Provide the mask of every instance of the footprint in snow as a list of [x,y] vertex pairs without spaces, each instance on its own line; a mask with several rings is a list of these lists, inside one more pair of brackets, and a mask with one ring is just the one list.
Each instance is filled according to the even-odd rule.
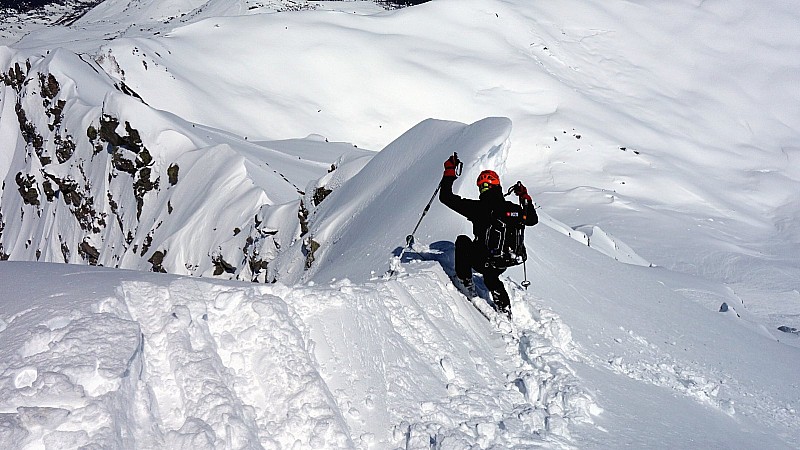
[[443,357],[440,361],[440,365],[443,373],[448,380],[452,380],[455,376],[454,367],[453,369],[452,361],[447,357]]

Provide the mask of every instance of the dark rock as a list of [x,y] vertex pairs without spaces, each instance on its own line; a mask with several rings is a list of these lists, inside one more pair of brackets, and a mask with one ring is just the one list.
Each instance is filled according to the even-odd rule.
[[162,252],[161,250],[154,252],[152,256],[147,260],[151,263],[153,272],[163,273],[167,273],[167,272],[162,265],[166,254],[166,250]]
[[39,78],[42,97],[49,99],[54,99],[60,90],[60,86],[56,78],[52,74],[48,74],[45,78],[45,74],[39,74]]
[[126,121],[125,126],[126,131],[128,134],[126,138],[124,138],[125,142],[130,149],[135,152],[138,153],[143,147],[140,135],[138,131],[130,126],[130,123]]
[[315,206],[317,206],[333,191],[324,187],[319,187],[315,189],[312,200]]
[[138,155],[136,159],[136,164],[137,168],[142,168],[147,166],[151,164],[153,159],[149,152],[146,148],[142,148]]
[[320,244],[312,238],[309,238],[304,241],[303,252],[306,256],[305,267],[306,269],[310,269],[315,259],[315,252],[320,248]]
[[39,192],[36,186],[36,179],[31,175],[23,175],[22,172],[18,172],[15,178],[15,180],[18,186],[18,190],[24,202],[24,203],[37,206],[40,205],[39,196]]
[[64,259],[64,262],[69,262],[70,252],[69,248],[68,247],[64,241],[63,243],[63,239],[59,234],[59,238],[62,255]]
[[298,211],[298,219],[300,220],[301,232],[301,237],[308,233],[309,229],[308,224],[308,220],[309,212],[301,199]]
[[56,157],[58,161],[62,164],[70,159],[75,152],[76,146],[69,136],[63,139],[57,135],[55,139],[56,149]]
[[52,202],[55,198],[56,196],[56,192],[55,192],[49,179],[45,179],[42,184],[44,192],[48,202]]
[[119,121],[115,118],[107,115],[103,115],[100,120],[100,129],[99,133],[101,140],[107,142],[113,146],[118,147],[123,144],[123,139],[116,133],[116,129],[119,125]]
[[214,265],[215,269],[213,273],[216,277],[224,273],[234,274],[236,272],[236,268],[232,265],[223,259],[222,255],[212,255],[212,264]]
[[36,151],[37,155],[41,157],[44,151],[44,139],[38,132],[33,124],[27,121],[27,117],[24,109],[19,101],[15,106],[15,110],[18,120],[22,136],[26,143],[33,146]]
[[144,197],[148,192],[158,188],[158,178],[154,181],[150,180],[151,170],[149,167],[143,167],[138,173],[137,178],[133,185],[134,191],[134,195],[137,201],[137,218],[140,218],[144,201]]
[[128,173],[132,175],[136,174],[137,169],[133,161],[125,158],[123,154],[123,150],[119,147],[115,147],[112,156],[112,165],[117,171]]
[[100,254],[98,250],[86,241],[83,241],[80,245],[78,251],[81,256],[86,260],[87,260],[89,264],[94,266],[98,264],[98,261]]
[[176,164],[171,164],[167,170],[168,179],[171,186],[172,185],[173,186],[177,184],[179,175],[179,166]]
[[140,255],[140,256],[144,256],[144,255],[149,249],[152,244],[153,236],[153,231],[150,231],[142,244],[142,249]]

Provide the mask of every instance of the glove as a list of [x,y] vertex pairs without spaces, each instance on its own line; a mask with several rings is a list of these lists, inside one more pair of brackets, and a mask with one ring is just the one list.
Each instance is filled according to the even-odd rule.
[[525,202],[532,203],[532,199],[528,193],[526,188],[519,180],[513,187],[515,193],[519,198],[521,203]]
[[458,177],[456,170],[460,163],[460,161],[455,153],[444,162],[444,177]]

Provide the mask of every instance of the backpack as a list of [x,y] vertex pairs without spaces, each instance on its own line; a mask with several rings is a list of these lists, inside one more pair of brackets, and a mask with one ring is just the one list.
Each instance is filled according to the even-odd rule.
[[526,261],[527,255],[524,243],[524,231],[525,227],[523,210],[521,206],[508,202],[504,202],[501,206],[492,211],[491,216],[484,240],[485,245],[488,251],[486,266],[498,269],[502,269],[521,264]]

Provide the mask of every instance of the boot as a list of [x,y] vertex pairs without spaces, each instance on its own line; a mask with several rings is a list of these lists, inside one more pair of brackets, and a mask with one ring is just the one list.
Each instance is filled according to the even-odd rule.
[[473,298],[477,296],[475,285],[471,277],[467,279],[463,279],[459,277],[457,279],[461,286],[456,286],[461,290],[463,294],[469,298]]
[[509,297],[507,293],[504,289],[502,290],[499,289],[490,291],[493,301],[495,305],[495,309],[499,312],[506,315],[507,317],[511,318],[511,314],[510,301]]

